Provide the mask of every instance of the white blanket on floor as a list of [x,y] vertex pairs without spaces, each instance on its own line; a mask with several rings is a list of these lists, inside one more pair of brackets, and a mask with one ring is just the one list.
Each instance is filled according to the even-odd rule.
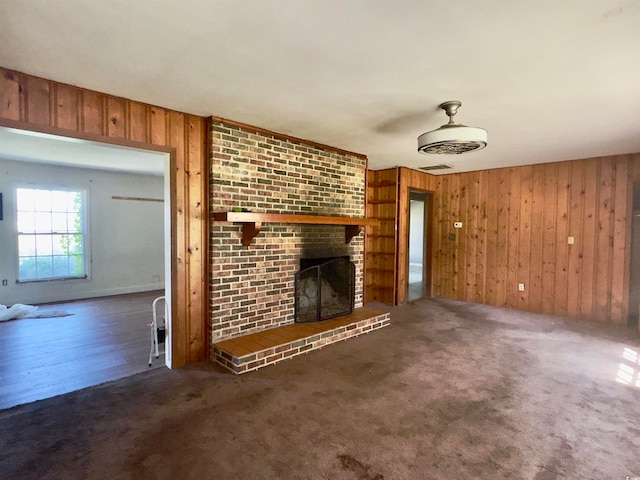
[[39,318],[62,317],[71,315],[70,313],[59,310],[47,311],[37,310],[38,306],[19,304],[15,304],[10,307],[0,304],[0,322],[14,319],[31,318]]

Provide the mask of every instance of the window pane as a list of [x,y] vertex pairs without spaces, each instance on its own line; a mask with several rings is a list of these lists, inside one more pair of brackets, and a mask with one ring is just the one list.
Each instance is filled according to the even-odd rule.
[[64,213],[52,213],[51,217],[52,221],[52,231],[57,232],[67,232],[67,215]]
[[82,210],[81,205],[82,207],[82,197],[81,192],[67,192],[67,212],[81,212]]
[[82,228],[81,215],[80,213],[68,213],[67,218],[68,232],[82,232]]
[[65,212],[67,207],[67,191],[51,191],[51,211],[56,212]]
[[68,255],[68,235],[52,235],[52,251],[54,255]]
[[79,255],[83,254],[83,250],[82,235],[80,234],[72,234],[74,235],[69,235],[70,241],[69,253],[72,254]]
[[36,252],[35,243],[35,236],[31,235],[20,235],[19,240],[18,253],[20,258],[21,257],[34,256]]
[[53,266],[52,257],[36,257],[37,273],[37,278],[51,278],[53,275]]
[[19,278],[22,280],[37,279],[36,270],[36,257],[25,257],[19,259]]
[[17,191],[17,209],[20,211],[35,211],[35,200],[34,191],[31,189],[26,189],[18,188]]
[[75,255],[69,257],[69,270],[71,275],[79,276],[84,274],[84,261],[82,255]]
[[17,213],[18,223],[18,232],[35,232],[35,214],[31,212],[23,212],[21,211]]
[[65,277],[70,275],[69,268],[69,261],[67,256],[53,256],[53,276],[60,277]]
[[51,214],[48,212],[44,213],[42,212],[38,212],[35,214],[36,228],[36,232],[51,232]]
[[52,255],[52,235],[36,235],[36,252],[37,256],[44,256],[42,255],[48,256]]
[[35,211],[51,211],[51,192],[48,190],[34,190],[35,196]]

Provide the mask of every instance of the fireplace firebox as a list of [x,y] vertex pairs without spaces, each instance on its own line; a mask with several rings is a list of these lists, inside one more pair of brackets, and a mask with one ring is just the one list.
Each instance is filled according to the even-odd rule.
[[351,313],[354,307],[355,287],[355,264],[346,257],[335,257],[333,258],[311,259],[301,259],[301,270],[295,274],[295,322],[310,322],[324,320]]

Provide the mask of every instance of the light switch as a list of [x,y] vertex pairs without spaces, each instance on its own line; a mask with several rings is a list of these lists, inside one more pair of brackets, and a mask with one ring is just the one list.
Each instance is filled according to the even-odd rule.
[[454,228],[458,229],[462,228],[463,224],[462,222],[454,222]]
[[573,245],[574,243],[574,238],[573,236],[569,236],[568,239],[568,243],[569,245]]

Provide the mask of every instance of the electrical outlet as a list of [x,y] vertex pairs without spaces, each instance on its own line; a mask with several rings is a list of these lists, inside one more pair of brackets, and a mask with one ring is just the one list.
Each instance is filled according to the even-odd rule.
[[8,281],[7,279],[3,279],[2,282],[2,286],[6,286],[8,285]]
[[454,228],[458,229],[462,228],[463,224],[462,222],[454,222]]
[[518,290],[522,292],[523,291],[525,291],[525,284],[523,283],[519,283],[518,286]]

